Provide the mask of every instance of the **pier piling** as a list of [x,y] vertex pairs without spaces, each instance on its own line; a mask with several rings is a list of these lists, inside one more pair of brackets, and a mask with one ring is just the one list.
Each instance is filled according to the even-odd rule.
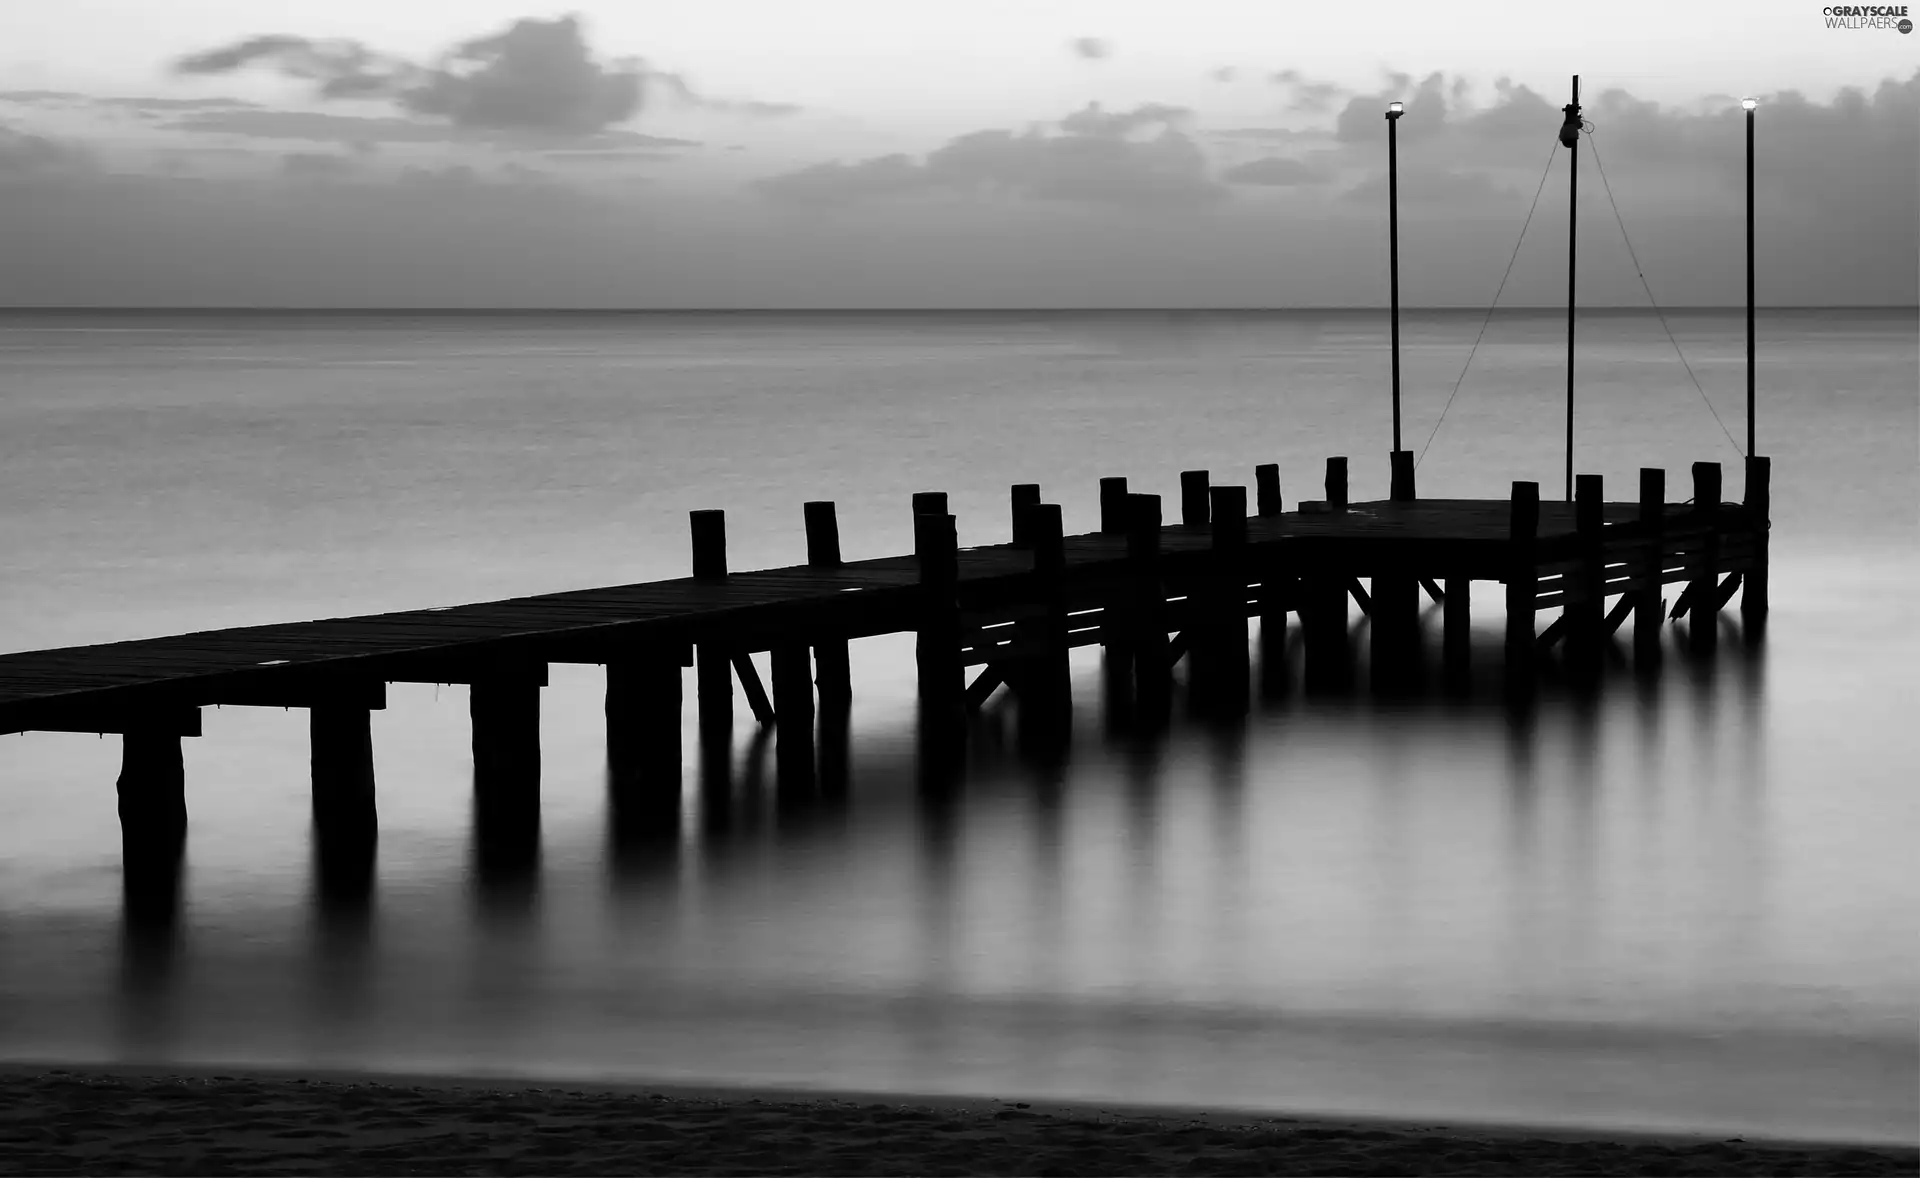
[[317,702],[309,709],[312,824],[323,839],[335,840],[372,840],[378,831],[370,708],[352,704]]
[[1029,510],[1041,502],[1041,489],[1039,483],[1013,484],[1010,489],[1011,527],[1011,542],[1017,546],[1027,547],[1033,543],[1030,525]]
[[1695,521],[1706,525],[1698,540],[1689,583],[1688,630],[1689,647],[1694,653],[1710,652],[1716,646],[1720,600],[1718,576],[1720,559],[1718,527],[1722,494],[1722,469],[1718,462],[1697,462],[1692,465]]
[[1068,639],[1068,620],[1064,584],[1065,554],[1061,507],[1057,504],[1034,504],[1026,510],[1026,525],[1033,552],[1034,595],[1040,615],[1021,624],[1022,642],[1033,650],[1019,671],[1015,686],[1019,697],[1018,740],[1030,752],[1057,750],[1067,738],[1071,727],[1071,682]]
[[1206,586],[1197,593],[1201,607],[1192,624],[1194,636],[1189,656],[1191,695],[1195,710],[1209,715],[1228,716],[1243,714],[1247,706],[1250,676],[1248,631],[1247,508],[1246,488],[1237,485],[1209,488],[1213,566]]
[[1329,511],[1344,511],[1348,505],[1348,462],[1346,457],[1329,457],[1326,461],[1325,488],[1326,500]]
[[1283,508],[1281,486],[1278,463],[1268,463],[1255,466],[1256,502],[1256,514],[1263,517],[1282,514]]
[[1180,476],[1181,500],[1181,524],[1190,527],[1206,527],[1209,521],[1209,507],[1208,496],[1210,480],[1210,472],[1203,470],[1183,471]]
[[1515,481],[1512,485],[1509,512],[1509,565],[1506,578],[1506,629],[1505,652],[1509,689],[1525,690],[1533,681],[1536,639],[1535,625],[1538,591],[1538,570],[1535,550],[1540,518],[1539,484],[1532,481]]
[[[814,669],[819,702],[824,714],[834,709],[846,710],[851,704],[851,676],[847,638],[824,636],[815,638],[813,650]],[[811,501],[802,506],[806,534],[807,566],[814,568],[839,568],[842,562],[835,506],[832,501]]]
[[1745,506],[1751,518],[1753,554],[1743,582],[1741,609],[1743,627],[1751,640],[1764,626],[1769,607],[1768,558],[1770,523],[1770,458],[1763,456],[1747,456],[1745,463]]
[[634,830],[677,823],[681,800],[683,772],[683,666],[692,661],[690,648],[683,646],[654,649],[612,658],[606,665],[605,711],[610,799],[615,822]]
[[1099,534],[1116,536],[1125,535],[1127,528],[1127,509],[1128,481],[1125,476],[1110,476],[1099,479]]
[[1645,534],[1638,561],[1640,576],[1634,583],[1637,596],[1633,619],[1633,643],[1635,669],[1648,669],[1657,664],[1661,653],[1660,629],[1663,618],[1663,577],[1666,564],[1664,535],[1665,509],[1665,471],[1661,468],[1641,468],[1639,475],[1639,506],[1638,521]]
[[1161,498],[1157,495],[1131,494],[1128,503],[1129,514],[1128,551],[1132,589],[1127,609],[1131,644],[1134,656],[1136,696],[1141,717],[1158,724],[1164,720],[1170,701],[1171,672],[1166,609],[1166,590],[1162,580],[1160,544],[1162,516]]

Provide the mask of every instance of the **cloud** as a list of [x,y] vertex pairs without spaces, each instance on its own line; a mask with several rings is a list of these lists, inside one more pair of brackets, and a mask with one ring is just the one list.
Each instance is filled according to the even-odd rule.
[[357,167],[356,161],[347,156],[322,153],[294,152],[282,156],[281,173],[291,179],[308,180],[329,180],[353,173]]
[[509,144],[552,142],[555,138],[582,145],[658,148],[699,146],[698,141],[652,135],[624,129],[607,129],[588,136],[552,136],[490,128],[469,128],[396,116],[350,116],[321,112],[250,109],[206,112],[179,118],[166,125],[171,129],[199,133],[224,134],[271,139],[364,143],[476,143]]
[[1078,37],[1069,42],[1070,51],[1079,59],[1092,61],[1105,60],[1112,56],[1113,46],[1111,42],[1097,37]]
[[1337,101],[1351,93],[1348,89],[1338,84],[1314,79],[1297,69],[1288,68],[1271,73],[1269,81],[1289,91],[1289,109],[1296,112],[1321,113],[1331,110]]
[[1297,159],[1285,157],[1268,157],[1242,163],[1223,172],[1221,178],[1226,183],[1277,187],[1319,184],[1331,178],[1327,170]]
[[187,110],[206,110],[252,107],[254,103],[230,97],[204,97],[194,98],[137,96],[123,97],[98,97],[70,91],[36,90],[0,91],[0,101],[26,105],[54,107],[65,106],[91,106],[147,113]]
[[1235,80],[1237,76],[1237,69],[1231,65],[1216,68],[1209,72],[1208,77],[1213,81],[1220,83],[1229,83]]
[[797,104],[749,100],[735,100],[714,98],[700,93],[680,74],[662,71],[649,71],[646,76],[649,89],[657,89],[680,104],[701,109],[756,118],[778,118],[800,113],[804,108]]
[[[1189,113],[1180,108],[1151,103],[1130,111],[1106,112],[1093,103],[1059,121],[1063,134],[985,130],[957,136],[919,162],[899,153],[850,164],[831,162],[759,181],[757,188],[766,195],[796,203],[827,204],[926,191],[1137,208],[1191,206],[1222,198],[1228,191],[1208,176],[1207,159],[1192,139],[1176,127]],[[1130,132],[1158,125],[1161,133],[1145,141],[1127,138]]]
[[932,184],[924,166],[905,154],[892,154],[850,164],[831,161],[758,181],[756,187],[767,195],[796,204],[836,204],[878,196],[887,196],[925,190]]
[[1190,120],[1192,113],[1189,109],[1162,104],[1147,103],[1128,111],[1105,112],[1096,101],[1073,113],[1060,120],[1060,127],[1071,134],[1106,138],[1124,136],[1139,128],[1157,125],[1169,126]]
[[1330,138],[1324,130],[1274,127],[1251,127],[1206,131],[1207,137],[1218,140],[1272,143],[1298,142],[1302,141],[1323,142]]
[[88,170],[92,165],[92,156],[77,146],[40,135],[18,132],[0,125],[0,175],[34,177]]
[[638,114],[650,95],[657,92],[681,104],[755,119],[794,115],[802,108],[790,103],[714,98],[701,94],[681,75],[653,68],[636,57],[600,64],[591,54],[577,16],[520,19],[499,33],[458,43],[430,67],[376,51],[354,40],[321,41],[281,34],[259,36],[179,59],[173,69],[183,74],[219,74],[264,64],[287,76],[315,83],[315,95],[322,99],[384,99],[410,115],[444,119],[450,126],[466,130],[554,136],[581,136],[601,132]]
[[[1462,209],[1479,209],[1518,202],[1522,195],[1516,188],[1483,171],[1409,164],[1403,162],[1399,179],[1399,198],[1402,208],[1444,207]],[[1361,204],[1385,208],[1388,196],[1388,177],[1382,172],[1365,179],[1343,192],[1339,198],[1346,204]]]
[[642,149],[560,149],[543,152],[544,159],[573,163],[602,163],[613,164],[624,163],[677,161],[686,158],[681,154],[669,151]]
[[255,64],[270,64],[289,76],[315,82],[319,98],[386,98],[410,114],[441,117],[458,128],[578,135],[600,131],[639,112],[643,95],[643,69],[634,61],[604,67],[592,59],[576,16],[548,20],[520,19],[498,34],[466,41],[447,52],[437,66],[423,67],[349,41],[316,41],[288,35],[261,36],[179,59],[174,68],[184,74],[224,74]]

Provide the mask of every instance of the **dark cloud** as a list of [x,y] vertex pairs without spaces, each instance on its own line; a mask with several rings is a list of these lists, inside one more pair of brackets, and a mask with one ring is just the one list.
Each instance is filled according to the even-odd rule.
[[0,175],[35,177],[89,170],[93,159],[86,151],[74,145],[40,135],[18,132],[0,125]]
[[535,144],[560,140],[584,146],[665,148],[699,146],[698,141],[650,135],[624,129],[608,129],[586,136],[540,134],[491,128],[465,128],[450,124],[393,116],[350,116],[320,112],[251,109],[203,112],[169,122],[170,129],[200,133],[225,134],[270,139],[362,143],[482,143],[500,145]]
[[241,108],[256,105],[245,100],[227,97],[186,98],[133,96],[123,97],[98,97],[70,91],[36,90],[0,91],[0,102],[47,107],[89,106],[146,113]]
[[1319,184],[1332,178],[1326,169],[1301,160],[1287,157],[1268,157],[1245,162],[1228,169],[1220,175],[1223,181],[1233,184],[1279,187]]
[[[1398,191],[1401,208],[1432,208],[1479,209],[1516,203],[1524,199],[1517,188],[1486,172],[1402,162]],[[1385,209],[1388,196],[1388,178],[1383,172],[1364,179],[1341,194],[1340,199],[1345,203]]]
[[554,136],[581,136],[600,132],[638,114],[653,91],[684,105],[750,117],[781,117],[801,110],[794,104],[715,98],[701,94],[683,77],[630,57],[602,65],[591,54],[577,16],[519,20],[500,33],[460,43],[429,67],[378,52],[354,41],[320,41],[280,34],[260,36],[178,60],[175,71],[190,74],[224,73],[264,64],[288,76],[315,83],[316,95],[323,99],[385,99],[407,114],[445,119],[450,126],[468,130]]
[[1351,93],[1348,89],[1335,83],[1314,79],[1300,70],[1288,68],[1274,72],[1268,77],[1272,83],[1289,91],[1289,109],[1297,112],[1322,113],[1332,109],[1338,100]]
[[1113,49],[1112,42],[1096,37],[1078,37],[1069,42],[1071,52],[1080,59],[1093,61],[1104,60],[1112,56]]
[[1211,80],[1221,83],[1228,83],[1234,81],[1237,76],[1237,68],[1230,66],[1223,66],[1210,71],[1208,75]]
[[349,41],[318,41],[287,35],[262,36],[180,59],[174,67],[183,74],[227,73],[255,64],[268,64],[287,75],[316,83],[320,98],[386,98],[411,114],[441,117],[460,128],[574,135],[599,131],[638,113],[643,95],[643,67],[631,62],[606,67],[593,60],[576,16],[551,20],[521,19],[499,34],[466,41],[448,52],[437,66],[423,67]]
[[649,90],[657,90],[680,104],[701,109],[756,118],[779,118],[799,113],[804,109],[796,104],[749,100],[736,100],[715,98],[698,92],[682,75],[663,71],[648,71],[646,78]]
[[1075,135],[1105,138],[1123,137],[1137,129],[1159,125],[1169,127],[1189,121],[1193,115],[1189,109],[1162,104],[1147,103],[1128,111],[1104,111],[1096,101],[1064,118],[1059,123],[1061,129]]
[[796,204],[838,204],[870,197],[895,195],[927,189],[932,184],[924,167],[906,154],[892,154],[850,164],[831,161],[758,181],[756,187],[767,195]]
[[352,158],[337,154],[296,152],[286,154],[281,161],[281,171],[287,178],[302,180],[329,180],[353,173],[358,167]]
[[1218,140],[1276,143],[1308,141],[1323,142],[1329,138],[1328,133],[1322,130],[1272,127],[1268,128],[1251,127],[1208,131],[1204,133],[1210,138]]
[[543,152],[544,159],[575,163],[604,163],[608,164],[677,161],[687,157],[677,153],[668,151],[641,149],[560,149]]
[[[1182,108],[1151,104],[1130,111],[1104,112],[1095,103],[1061,120],[1062,135],[985,130],[956,137],[919,162],[899,153],[851,164],[828,163],[760,181],[757,187],[767,195],[798,203],[825,204],[913,192],[931,191],[1137,208],[1191,206],[1222,198],[1228,190],[1209,177],[1206,159],[1195,142],[1175,126],[1188,116]],[[1160,134],[1144,140],[1128,139],[1130,132],[1158,125]]]

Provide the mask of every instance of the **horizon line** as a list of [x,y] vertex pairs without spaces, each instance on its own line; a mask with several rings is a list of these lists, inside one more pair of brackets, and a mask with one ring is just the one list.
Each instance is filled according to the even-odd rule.
[[[908,307],[841,306],[823,307],[741,306],[698,307],[590,306],[478,306],[217,305],[213,304],[146,305],[88,304],[0,305],[0,313],[211,313],[244,314],[306,313],[333,314],[825,314],[1049,314],[1076,313],[1174,313],[1183,314],[1312,312],[1387,313],[1390,307],[1370,305],[1050,306],[942,306]],[[1756,304],[1756,311],[1920,311],[1920,303],[1835,303],[1831,304]],[[1682,304],[1657,308],[1641,304],[1599,304],[1578,306],[1575,312],[1742,312],[1746,304]],[[1531,304],[1491,308],[1468,305],[1402,306],[1401,313],[1449,312],[1464,313],[1534,312],[1565,313],[1565,304]]]

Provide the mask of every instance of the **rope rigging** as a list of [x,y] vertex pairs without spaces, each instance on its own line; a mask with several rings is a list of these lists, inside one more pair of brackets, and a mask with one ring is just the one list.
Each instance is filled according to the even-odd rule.
[[1610,187],[1598,149],[1593,126],[1589,123],[1586,128],[1589,149],[1592,153],[1611,207],[1614,213],[1631,261],[1663,329],[1709,412],[1720,427],[1737,454],[1743,453],[1738,443],[1714,408],[1671,330],[1663,311],[1654,296],[1632,244]]
[[[1744,453],[1712,404],[1672,330],[1652,291],[1626,229],[1597,148],[1594,123],[1583,119],[1581,125],[1602,180],[1607,197],[1636,273],[1669,341],[1706,407],[1737,454]],[[1550,148],[1547,161],[1528,212],[1504,272],[1479,330],[1440,414],[1415,460],[1416,469],[1424,458],[1453,404],[1488,328],[1502,292],[1510,277],[1550,172],[1554,151]],[[1557,137],[1552,147],[1561,146]]]
[[[1415,461],[1417,469],[1453,402],[1474,356],[1484,336],[1501,294],[1510,276],[1526,233],[1533,217],[1550,171],[1554,153],[1550,146],[1548,158],[1530,208],[1503,275],[1477,336],[1440,416]],[[1556,138],[1552,147],[1559,146]]]

